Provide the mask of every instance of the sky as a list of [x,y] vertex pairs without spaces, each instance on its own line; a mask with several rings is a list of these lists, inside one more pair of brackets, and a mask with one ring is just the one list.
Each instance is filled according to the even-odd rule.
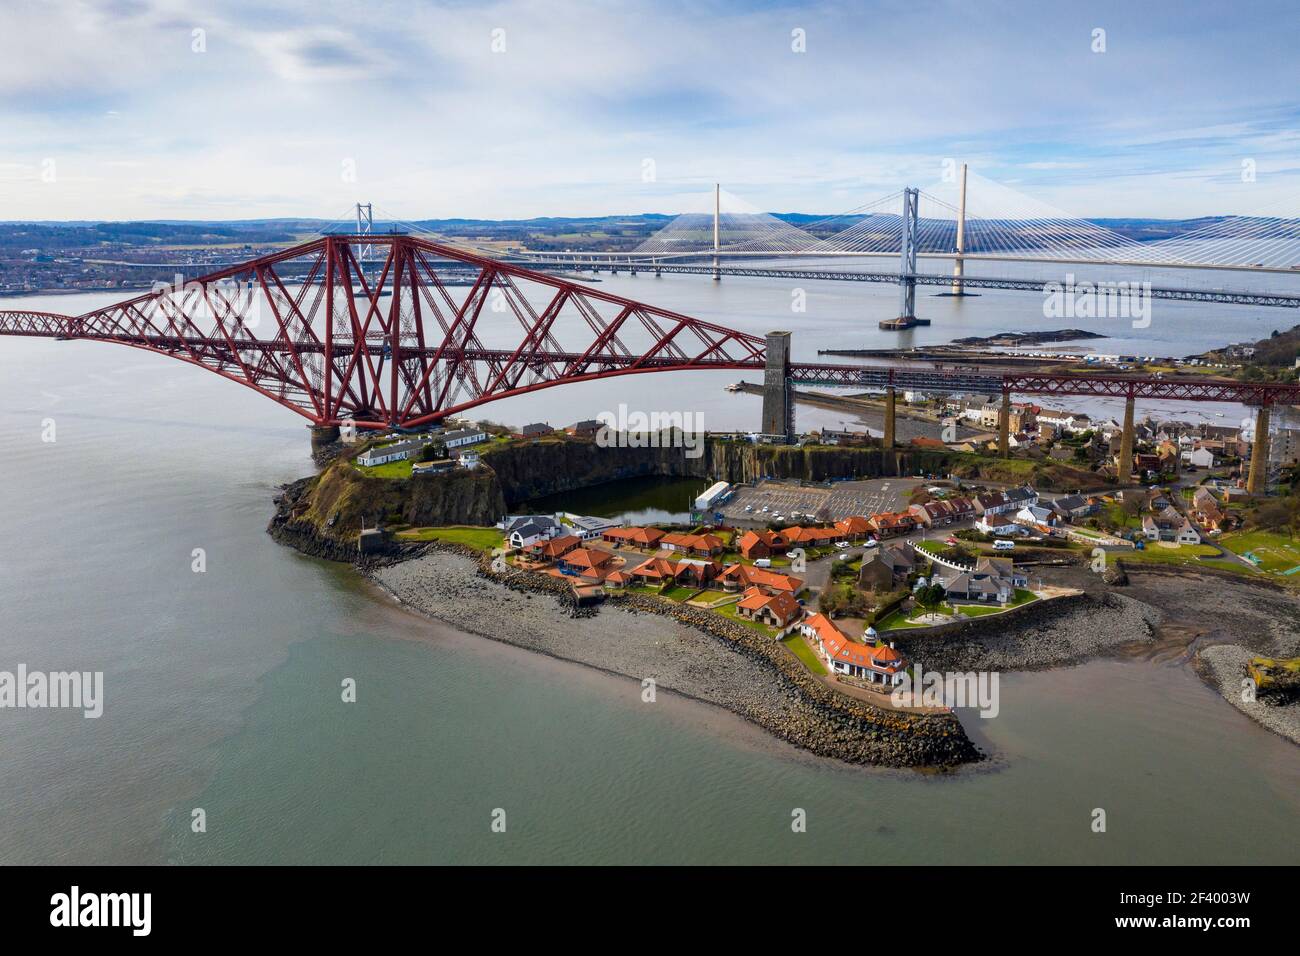
[[906,186],[936,184],[955,163],[1034,201],[1076,216],[1181,218],[1205,215],[1300,215],[1300,10],[1293,2],[1201,3],[922,2],[731,3],[706,0],[614,3],[243,0],[3,0],[0,4],[0,220],[344,218],[355,201],[373,201],[377,218],[516,218],[703,210],[714,181],[758,210],[833,214],[852,210]]

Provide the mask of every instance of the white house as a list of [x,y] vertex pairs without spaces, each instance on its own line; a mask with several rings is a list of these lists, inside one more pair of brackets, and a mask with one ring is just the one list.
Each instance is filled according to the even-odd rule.
[[379,447],[372,447],[357,458],[357,463],[364,466],[371,467],[394,461],[405,460],[413,456],[426,444],[420,441],[406,441]]
[[1215,457],[1213,453],[1210,449],[1203,447],[1198,447],[1189,451],[1185,450],[1181,453],[1182,460],[1186,463],[1197,467],[1206,468],[1214,467]]
[[984,534],[1003,535],[1014,535],[1026,533],[1022,527],[999,514],[986,514],[976,522],[975,528]]
[[504,529],[508,540],[512,548],[523,548],[539,540],[548,540],[563,532],[563,525],[550,516],[527,515],[507,519]]
[[442,435],[446,448],[451,449],[481,442],[487,440],[487,434],[479,427],[469,427],[446,432]]

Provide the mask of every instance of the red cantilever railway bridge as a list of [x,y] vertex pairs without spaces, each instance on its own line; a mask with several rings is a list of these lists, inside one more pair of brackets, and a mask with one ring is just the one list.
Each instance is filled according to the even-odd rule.
[[[362,427],[419,426],[491,401],[562,384],[647,372],[694,370],[766,370],[768,339],[655,307],[557,277],[405,235],[325,237],[187,282],[179,288],[168,287],[77,316],[35,312],[0,312],[0,334],[111,342],[157,352],[197,365],[258,391],[322,427],[351,421]],[[1099,375],[994,374],[914,368],[790,362],[785,369],[788,382],[836,386],[919,389],[1231,402],[1260,406],[1300,403],[1300,386],[1181,378],[1133,378]]]

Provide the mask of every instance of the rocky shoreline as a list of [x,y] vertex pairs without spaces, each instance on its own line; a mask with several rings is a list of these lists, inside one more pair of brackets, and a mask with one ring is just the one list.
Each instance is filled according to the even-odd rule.
[[452,547],[432,550],[422,557],[365,572],[370,579],[416,611],[469,632],[643,682],[729,710],[804,750],[850,763],[900,768],[952,768],[984,759],[954,716],[944,713],[915,713],[879,708],[836,692],[806,670],[785,648],[748,627],[709,612],[633,595],[612,598],[595,615],[576,615],[565,581],[511,569],[499,574],[491,571],[485,559],[474,559]]

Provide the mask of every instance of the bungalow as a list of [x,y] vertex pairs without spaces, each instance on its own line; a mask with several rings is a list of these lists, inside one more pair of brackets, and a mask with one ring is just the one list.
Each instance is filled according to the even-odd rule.
[[603,540],[616,546],[650,549],[657,547],[660,540],[665,536],[665,532],[657,528],[632,526],[632,527],[607,529],[601,536]]
[[795,527],[785,528],[784,532],[792,545],[807,547],[824,547],[832,544],[840,537],[837,528],[811,527]]
[[854,642],[822,614],[814,614],[801,624],[801,632],[816,643],[832,672],[891,686],[901,683],[908,664],[907,659],[892,646],[871,646]]
[[711,534],[701,534],[667,533],[659,540],[659,547],[674,552],[694,554],[705,557],[710,557],[722,553],[725,549],[725,544],[721,538]]
[[1046,506],[1033,505],[1020,509],[1015,515],[1015,520],[1020,523],[1049,529],[1055,526],[1059,520],[1056,512]]
[[791,543],[783,533],[764,530],[751,530],[745,532],[738,541],[738,547],[741,554],[747,559],[751,560],[771,557],[785,552]]
[[522,426],[518,431],[518,435],[523,438],[538,438],[553,433],[554,429],[546,423],[533,423]]
[[587,579],[602,580],[613,569],[612,564],[616,557],[610,552],[593,548],[579,547],[569,551],[559,558],[557,565],[562,571]]
[[662,554],[650,558],[633,568],[628,573],[633,580],[652,586],[659,586],[670,583],[679,583],[697,586],[703,586],[717,577],[722,569],[718,562],[695,559],[682,559],[674,562]]
[[476,427],[468,427],[445,432],[442,436],[445,447],[451,449],[479,443],[487,440],[487,434],[483,429]]
[[618,527],[617,521],[611,519],[594,516],[584,516],[565,513],[564,517],[569,521],[572,531],[584,540],[602,539],[605,533]]
[[370,448],[356,459],[358,464],[368,467],[372,467],[390,462],[409,459],[419,452],[427,442],[413,441],[396,442],[388,445]]
[[975,523],[975,529],[985,534],[998,535],[1012,535],[1024,533],[1022,527],[1010,519],[998,514],[990,514],[982,517]]
[[916,519],[910,514],[906,512],[898,513],[880,513],[872,515],[869,519],[878,536],[882,538],[903,535],[912,533],[917,525]]
[[799,617],[803,610],[792,594],[782,591],[770,595],[757,587],[751,587],[745,591],[741,599],[736,605],[737,614],[744,618],[761,622],[777,628],[784,628]]
[[413,462],[411,468],[412,475],[431,475],[449,473],[457,467],[457,461],[453,459],[436,459],[428,462]]
[[1049,503],[1052,510],[1062,517],[1068,519],[1084,518],[1096,512],[1097,508],[1096,502],[1078,494],[1058,497]]
[[535,541],[523,548],[529,556],[541,560],[552,562],[562,557],[582,545],[582,539],[576,535],[566,534],[549,539],[543,538]]
[[716,579],[722,570],[722,566],[719,562],[694,558],[684,558],[674,563],[674,577],[677,583],[702,587]]
[[576,437],[594,437],[601,428],[603,423],[598,420],[584,420],[569,426],[565,429],[566,434]]
[[718,580],[727,591],[740,591],[756,586],[768,593],[786,592],[797,595],[802,589],[804,583],[802,579],[745,564],[737,563],[726,567],[718,576]]
[[869,520],[862,516],[850,516],[834,523],[841,539],[853,542],[858,542],[869,536],[872,530]]

